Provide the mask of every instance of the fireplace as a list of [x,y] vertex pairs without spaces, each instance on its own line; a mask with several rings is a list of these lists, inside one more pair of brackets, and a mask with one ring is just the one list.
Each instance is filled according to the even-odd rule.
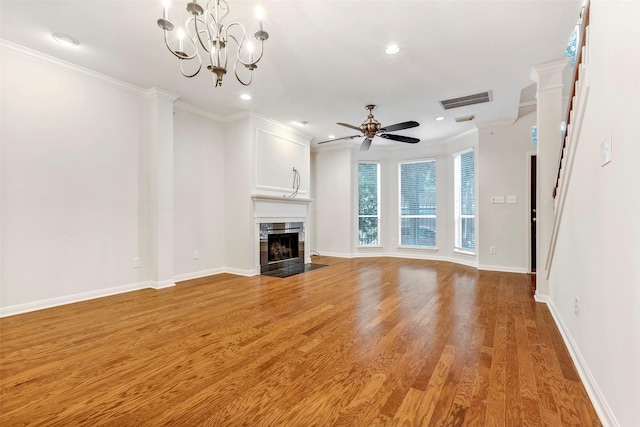
[[293,264],[304,264],[305,260],[304,239],[304,222],[284,222],[282,223],[260,223],[260,269],[261,273],[273,270],[284,268]]

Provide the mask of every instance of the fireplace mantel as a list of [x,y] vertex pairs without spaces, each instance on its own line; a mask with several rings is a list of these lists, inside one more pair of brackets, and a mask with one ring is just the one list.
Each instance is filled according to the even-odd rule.
[[254,216],[257,218],[302,218],[306,221],[309,215],[309,205],[313,199],[303,198],[292,198],[280,196],[262,195],[253,194],[252,197],[254,204]]
[[251,197],[254,201],[261,201],[272,202],[274,201],[286,203],[298,203],[307,204],[307,205],[313,201],[313,199],[307,198],[294,197],[280,196],[269,195],[257,194],[252,194]]

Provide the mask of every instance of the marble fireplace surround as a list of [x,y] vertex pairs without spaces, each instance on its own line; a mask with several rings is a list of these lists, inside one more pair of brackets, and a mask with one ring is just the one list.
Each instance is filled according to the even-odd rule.
[[260,274],[261,270],[260,259],[260,233],[260,224],[301,223],[303,229],[301,234],[304,236],[304,263],[311,263],[310,251],[311,245],[309,239],[309,234],[307,231],[309,219],[309,206],[313,199],[307,198],[265,195],[254,194],[252,196],[255,222],[254,255],[254,259],[256,263],[256,273]]

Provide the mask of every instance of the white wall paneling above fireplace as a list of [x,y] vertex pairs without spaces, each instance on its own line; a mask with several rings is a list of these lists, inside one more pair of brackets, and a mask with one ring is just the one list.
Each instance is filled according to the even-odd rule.
[[298,195],[305,196],[309,195],[310,160],[309,141],[298,137],[294,134],[284,136],[256,126],[255,133],[255,151],[256,155],[255,176],[255,187],[257,191],[273,194],[291,194],[293,191],[294,167],[301,176]]

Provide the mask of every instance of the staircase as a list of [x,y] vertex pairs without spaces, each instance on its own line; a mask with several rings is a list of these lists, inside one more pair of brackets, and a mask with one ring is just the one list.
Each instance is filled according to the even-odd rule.
[[582,126],[586,104],[589,92],[588,67],[589,63],[588,50],[589,28],[589,2],[587,1],[584,6],[578,24],[580,28],[576,59],[571,88],[570,98],[565,119],[565,128],[563,132],[561,148],[559,155],[556,179],[552,194],[554,201],[554,210],[553,227],[545,267],[547,279],[550,271],[554,256],[557,238],[561,221],[575,153],[580,140],[580,133]]

